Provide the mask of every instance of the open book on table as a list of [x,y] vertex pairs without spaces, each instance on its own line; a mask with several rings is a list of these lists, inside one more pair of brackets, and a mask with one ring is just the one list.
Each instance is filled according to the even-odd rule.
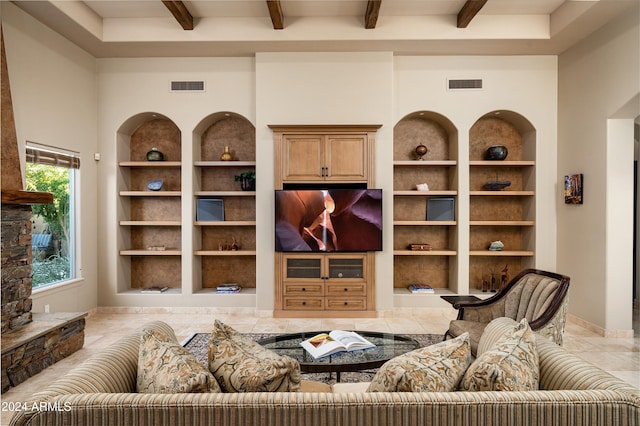
[[334,330],[329,333],[322,333],[301,342],[301,346],[309,352],[316,359],[341,352],[367,349],[375,347],[375,345],[360,335],[354,332],[338,330]]

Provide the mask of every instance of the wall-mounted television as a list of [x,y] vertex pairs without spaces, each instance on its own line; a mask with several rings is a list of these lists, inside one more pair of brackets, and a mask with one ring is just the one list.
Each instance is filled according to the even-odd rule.
[[275,190],[275,250],[283,252],[357,252],[382,250],[382,189],[356,189],[340,188],[338,189],[293,189]]

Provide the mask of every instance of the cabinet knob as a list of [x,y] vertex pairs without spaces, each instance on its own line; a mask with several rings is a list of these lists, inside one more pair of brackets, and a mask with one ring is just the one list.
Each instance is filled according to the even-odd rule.
[[344,288],[344,291],[347,292],[348,290],[348,288]]
[[306,305],[306,301],[303,301],[302,304],[303,306]]
[[345,301],[344,304],[345,306],[348,305],[348,302]]
[[302,288],[301,291],[304,291],[302,292],[306,291],[306,288]]

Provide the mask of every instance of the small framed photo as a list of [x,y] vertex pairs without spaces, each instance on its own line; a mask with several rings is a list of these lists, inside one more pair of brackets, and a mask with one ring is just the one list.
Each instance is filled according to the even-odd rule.
[[564,178],[564,190],[565,204],[583,204],[583,174],[573,174],[571,175],[566,175]]

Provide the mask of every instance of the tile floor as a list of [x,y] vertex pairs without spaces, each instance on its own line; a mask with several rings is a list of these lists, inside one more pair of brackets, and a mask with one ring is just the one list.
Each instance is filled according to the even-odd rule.
[[[412,334],[417,333],[444,333],[450,320],[455,318],[456,312],[451,309],[416,309],[408,311],[396,311],[382,317],[366,319],[281,319],[253,315],[247,312],[225,313],[211,313],[204,310],[197,313],[183,313],[180,309],[143,308],[135,310],[111,310],[99,309],[97,313],[92,313],[87,317],[84,348],[59,362],[2,395],[2,402],[26,401],[34,392],[42,389],[86,359],[147,321],[163,320],[173,327],[179,340],[184,340],[192,333],[210,331],[214,319],[219,319],[241,332],[270,333],[340,329],[352,329]],[[605,338],[569,320],[565,335],[565,348],[640,389],[640,338],[636,324],[635,338]],[[13,413],[2,410],[1,425],[8,425]],[[637,322],[639,316],[637,310],[633,315]]]

